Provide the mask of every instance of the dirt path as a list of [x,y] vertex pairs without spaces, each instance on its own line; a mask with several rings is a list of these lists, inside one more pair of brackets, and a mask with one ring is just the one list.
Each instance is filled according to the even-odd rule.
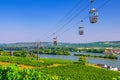
[[85,64],[88,66],[96,67],[97,68],[102,68],[94,64]]
[[[17,64],[19,68],[27,68],[31,69],[32,68],[36,68],[33,66],[24,65],[20,64]],[[4,62],[0,62],[0,66],[7,66],[11,64],[15,64],[14,63]]]

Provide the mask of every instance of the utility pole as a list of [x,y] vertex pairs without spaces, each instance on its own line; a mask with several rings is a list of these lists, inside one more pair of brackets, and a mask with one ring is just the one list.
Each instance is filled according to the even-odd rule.
[[10,56],[13,56],[13,51],[11,47],[10,50]]
[[37,54],[37,60],[39,60],[39,49],[41,46],[41,41],[40,43],[37,39],[36,46],[37,50],[36,48]]

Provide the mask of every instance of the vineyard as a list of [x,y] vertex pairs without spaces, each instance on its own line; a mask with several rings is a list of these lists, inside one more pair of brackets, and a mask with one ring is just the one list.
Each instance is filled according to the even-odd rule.
[[0,61],[4,62],[8,62],[16,64],[22,64],[31,66],[35,66],[39,67],[43,66],[47,66],[55,64],[72,64],[73,62],[74,61],[65,60],[53,59],[49,59],[41,58],[38,60],[35,59],[37,58],[23,57],[16,57],[4,56],[0,56]]
[[41,72],[37,70],[37,71],[34,69],[20,69],[16,66],[12,65],[5,67],[4,66],[0,67],[0,80],[67,80],[67,78],[64,78],[60,77],[53,75],[55,76],[52,76],[42,73]]
[[52,74],[53,75],[61,76],[62,77],[69,78],[71,80],[112,80],[112,78],[119,76],[120,76],[120,73],[118,72],[116,72],[108,70],[97,68],[91,66],[87,66],[75,64],[72,65],[62,66],[57,67],[47,68],[42,69],[42,72],[50,75]]
[[[95,66],[85,65],[82,64],[78,61],[75,65],[73,61],[64,60],[54,59],[49,59],[41,58],[38,60],[35,59],[37,58],[21,57],[14,57],[4,56],[0,56],[0,61],[3,62],[8,62],[16,65],[5,66],[7,67],[1,66],[0,69],[0,80],[112,80],[114,78],[118,78],[116,77],[120,76],[120,73],[118,72],[108,70],[94,67]],[[35,66],[32,68],[20,68],[18,65],[20,64],[32,66]],[[54,65],[57,64],[59,64],[58,65]],[[60,64],[60,67],[59,65]]]

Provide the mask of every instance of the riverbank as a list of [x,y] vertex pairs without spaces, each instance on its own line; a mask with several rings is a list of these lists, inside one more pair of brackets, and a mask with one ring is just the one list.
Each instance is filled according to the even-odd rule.
[[94,64],[97,66],[101,68],[108,69],[106,70],[118,71],[120,72],[120,68],[111,66],[109,66],[105,64]]
[[117,60],[118,59],[116,55],[112,54],[108,54],[103,56],[101,55],[97,55],[85,54],[74,54],[74,56],[79,56],[90,57],[99,58],[112,59],[116,59]]

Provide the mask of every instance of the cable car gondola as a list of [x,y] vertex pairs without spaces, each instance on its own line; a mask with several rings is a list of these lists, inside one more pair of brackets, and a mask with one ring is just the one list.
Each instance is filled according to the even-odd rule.
[[79,35],[83,35],[84,34],[84,30],[83,29],[84,27],[79,27]]
[[91,8],[89,12],[89,19],[91,24],[92,22],[92,24],[97,22],[98,20],[98,11],[94,8],[92,6],[92,2],[93,4],[94,0],[90,0],[90,8]]
[[96,11],[93,7],[89,12],[90,17],[89,15],[90,23],[96,23],[98,20],[98,14],[97,9]]
[[79,29],[79,35],[84,35],[84,32],[83,27],[84,29],[83,24],[83,20],[81,20],[81,26],[77,29]]

